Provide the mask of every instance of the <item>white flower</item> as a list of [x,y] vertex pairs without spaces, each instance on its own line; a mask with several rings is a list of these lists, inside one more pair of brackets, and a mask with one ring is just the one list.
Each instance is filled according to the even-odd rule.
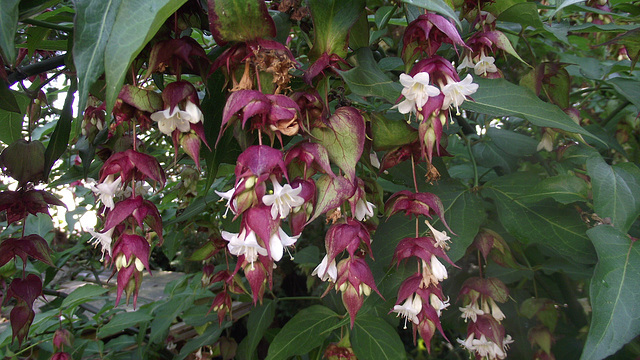
[[[151,187],[149,185],[142,181],[137,181],[135,187],[135,194],[138,195],[147,195],[150,191]],[[132,190],[131,186],[127,186],[122,192],[123,193],[118,192],[115,197],[123,196],[124,198],[128,198],[132,196]]]
[[397,107],[400,113],[405,114],[412,112],[420,111],[427,102],[429,97],[433,97],[440,94],[440,90],[436,87],[429,84],[429,73],[425,72],[420,72],[413,77],[406,74],[401,74],[399,79],[404,88],[401,93],[406,99],[394,107]]
[[381,165],[377,155],[375,152],[371,152],[369,157],[370,159],[371,165],[376,168],[379,169]]
[[195,124],[203,121],[203,114],[199,107],[191,101],[187,101],[185,108],[185,112],[189,114],[190,115],[188,119],[187,120],[191,123]]
[[108,175],[102,183],[95,185],[91,185],[91,189],[94,193],[99,199],[107,208],[111,209],[115,208],[114,197],[119,190],[119,188],[122,180],[120,176],[114,180],[114,175]]
[[480,60],[473,66],[475,74],[485,76],[489,73],[494,73],[498,71],[497,67],[494,64],[495,60],[494,57],[486,56],[482,53]]
[[472,60],[469,56],[465,56],[460,64],[456,69],[459,71],[460,71],[466,68],[474,68],[475,66],[475,65]]
[[274,221],[278,218],[283,219],[287,217],[293,208],[303,205],[305,199],[297,195],[302,191],[301,185],[294,189],[288,184],[281,186],[272,174],[271,179],[273,186],[273,194],[269,195],[264,195],[262,198],[263,203],[268,206],[271,206],[271,214]]
[[506,355],[507,350],[509,349],[509,345],[513,343],[514,341],[510,335],[506,335],[506,336],[503,341],[503,351]]
[[161,132],[170,136],[174,130],[177,129],[181,132],[186,132],[190,131],[190,125],[192,114],[186,111],[180,110],[178,106],[175,106],[172,111],[168,108],[164,110],[156,112],[150,115],[150,118],[158,123],[158,127]]
[[479,315],[483,315],[484,311],[478,308],[477,304],[475,302],[472,304],[468,304],[468,305],[464,307],[460,307],[459,309],[462,313],[461,317],[465,319],[465,323],[469,319],[470,319],[474,322],[478,321],[477,320],[477,316]]
[[222,199],[219,201],[226,200],[227,202],[225,206],[226,208],[224,215],[223,213],[223,218],[226,218],[228,211],[231,210],[233,214],[236,214],[235,208],[237,207],[237,200],[233,198],[233,203],[231,200],[237,188],[233,188],[225,192],[221,192],[216,190],[213,191]]
[[253,263],[258,259],[258,255],[266,256],[268,253],[266,249],[258,244],[256,236],[254,231],[249,231],[248,234],[245,228],[239,234],[222,231],[221,234],[224,240],[229,241],[228,248],[230,253],[237,256],[243,255],[245,256],[245,260],[251,263],[253,270]]
[[335,259],[328,265],[328,257],[329,256],[325,255],[321,262],[312,272],[312,276],[318,276],[323,282],[329,280],[334,283],[336,282],[337,278],[337,268]]
[[540,142],[537,147],[537,151],[543,150],[543,149],[549,152],[552,152],[554,148],[553,145],[553,140],[552,135],[545,131]]
[[450,237],[447,235],[445,231],[439,231],[434,228],[429,222],[430,221],[425,221],[426,225],[428,226],[432,233],[436,241],[435,246],[446,249],[448,248],[447,241],[450,241]]
[[459,339],[457,339],[457,342],[463,347],[469,351],[475,351],[475,349],[472,343],[472,342],[474,339],[474,334],[470,334],[465,340]]
[[496,320],[500,322],[501,321],[506,317],[499,307],[491,297],[488,301],[491,308],[491,314]]
[[472,346],[477,354],[481,357],[487,357],[491,359],[496,359],[496,354],[495,350],[496,350],[495,344],[491,341],[486,339],[484,334],[478,339],[472,339]]
[[407,328],[406,324],[408,319],[415,324],[419,324],[419,320],[417,317],[418,313],[422,310],[422,300],[419,295],[416,294],[408,297],[405,302],[401,305],[395,305],[392,311],[399,314],[396,316],[401,316],[405,318],[404,330]]
[[111,243],[112,245],[112,237],[115,227],[103,233],[96,232],[91,228],[87,229],[87,233],[88,231],[93,237],[87,241],[96,247],[100,244],[102,254],[101,261],[104,261],[105,252],[111,256],[112,254]]
[[360,198],[356,204],[354,216],[358,221],[362,221],[366,218],[370,218],[370,217],[374,216],[374,211],[375,205],[368,201],[364,198]]
[[447,300],[443,301],[436,295],[431,293],[430,298],[430,303],[433,308],[437,311],[437,314],[440,318],[442,310],[446,309],[450,304],[449,299],[448,297]]
[[435,255],[432,255],[430,259],[430,263],[431,271],[434,277],[440,282],[448,278],[448,274],[445,266],[439,261]]
[[441,109],[444,110],[452,106],[456,107],[457,113],[459,116],[459,107],[465,100],[467,96],[476,92],[479,86],[478,84],[472,83],[473,79],[469,73],[465,78],[459,82],[454,81],[453,79],[449,79],[448,83],[442,87],[442,93],[445,95]]
[[[279,261],[283,255],[284,249],[295,244],[298,239],[300,235],[294,236],[292,237],[287,235],[280,227],[277,232],[272,235],[269,242],[269,246],[272,257],[274,261]],[[293,258],[290,253],[291,260]]]

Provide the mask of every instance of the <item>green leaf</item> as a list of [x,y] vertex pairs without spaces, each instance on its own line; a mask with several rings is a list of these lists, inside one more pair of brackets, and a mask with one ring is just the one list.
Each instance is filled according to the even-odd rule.
[[518,156],[526,156],[534,154],[537,152],[538,141],[529,136],[517,133],[513,131],[491,127],[487,128],[487,134],[493,141],[495,145],[503,151],[511,155]]
[[45,173],[44,178],[47,178],[54,164],[67,149],[68,147],[72,124],[73,118],[73,110],[74,94],[77,88],[77,83],[73,77],[69,89],[68,89],[63,107],[62,112],[45,151]]
[[21,114],[22,112],[19,105],[17,101],[13,91],[9,89],[8,84],[4,80],[0,80],[0,110]]
[[105,325],[100,328],[97,333],[97,338],[104,338],[109,336],[120,332],[127,328],[135,326],[141,323],[148,322],[152,320],[152,316],[150,314],[143,312],[140,308],[140,310],[132,312],[123,311],[117,314]]
[[201,347],[213,344],[217,341],[221,334],[223,329],[229,327],[231,323],[227,322],[223,323],[222,327],[218,326],[217,321],[215,324],[211,325],[200,335],[188,341],[181,349],[179,354],[174,359],[181,360],[185,358],[194,352]]
[[559,175],[544,179],[537,184],[526,194],[517,198],[520,201],[524,203],[533,203],[547,198],[551,198],[563,204],[568,204],[579,201],[588,201],[588,186],[586,182],[577,176],[571,175]]
[[553,18],[554,15],[561,10],[566,7],[575,4],[582,2],[584,2],[587,0],[559,0],[555,3],[557,4],[556,9],[550,12],[549,17],[549,18]]
[[353,69],[344,72],[340,72],[340,74],[349,87],[352,92],[360,96],[375,96],[382,97],[393,104],[398,98],[402,90],[402,84],[392,81],[379,67],[373,56],[371,49],[367,48],[360,48],[356,53],[355,57],[357,64]]
[[516,4],[501,12],[497,19],[501,21],[512,22],[521,24],[525,29],[529,26],[538,29],[542,29],[543,24],[538,13],[538,9],[536,3],[527,2]]
[[[443,204],[445,211],[445,219],[450,227],[456,234],[448,234],[451,238],[451,247],[447,254],[454,263],[458,260],[465,254],[468,247],[473,241],[478,232],[480,227],[484,222],[487,216],[483,204],[477,193],[472,192],[471,189],[466,187],[456,180],[450,179],[445,180],[440,180],[437,185],[429,188],[429,191],[439,196]],[[439,221],[431,221],[432,226],[441,231],[445,230]]]
[[105,58],[106,96],[106,111],[110,112],[121,89],[126,74],[134,59],[164,23],[168,17],[184,4],[187,0],[130,0],[122,3],[119,8],[104,53]]
[[71,309],[72,312],[75,307],[81,304],[92,301],[97,300],[95,299],[109,290],[97,285],[88,284],[83,286],[76,289],[67,296],[63,301],[61,305],[61,309]]
[[29,103],[29,99],[25,96],[19,93],[15,93],[15,98],[21,111],[18,113],[0,109],[0,127],[2,127],[2,131],[0,131],[0,141],[1,141],[8,145],[22,138],[22,125],[27,107]]
[[36,234],[46,239],[52,239],[52,237],[46,236],[54,229],[53,222],[52,218],[47,214],[43,213],[39,213],[36,215],[28,216],[25,221],[25,234],[29,235],[32,234]]
[[484,138],[482,141],[477,143],[472,146],[472,151],[475,159],[478,165],[488,168],[499,168],[506,173],[510,173],[516,169],[517,162],[517,158],[507,153],[500,148],[489,138]]
[[264,0],[212,0],[208,1],[209,7],[209,20],[212,33],[217,42],[227,42],[231,41],[244,42],[261,38],[270,38],[276,36],[276,29],[275,24],[269,14]]
[[122,0],[86,0],[84,1],[76,1],[75,30],[73,43],[73,57],[79,82],[79,92],[78,109],[85,109],[88,94],[90,88],[97,79],[104,73],[105,49],[115,21],[117,12]]
[[587,231],[589,237],[595,246],[599,260],[594,272],[590,287],[590,300],[593,311],[590,329],[580,360],[603,359],[615,353],[625,344],[640,334],[640,288],[637,283],[640,276],[640,246],[637,241],[633,241],[624,233],[613,227],[605,225],[601,225]]
[[355,354],[359,359],[376,360],[399,360],[406,359],[406,354],[403,343],[397,331],[382,318],[369,315],[364,315],[358,317],[350,336],[351,343]]
[[149,343],[160,343],[166,339],[170,327],[176,318],[181,314],[185,307],[193,305],[193,299],[189,298],[189,294],[178,294],[159,306],[157,308],[155,312],[150,326],[151,330],[149,338]]
[[14,63],[16,58],[15,43],[15,38],[17,30],[20,0],[4,0],[0,2],[0,48],[6,64],[10,65]]
[[474,101],[465,101],[462,106],[464,109],[495,116],[520,116],[537,126],[557,128],[563,130],[596,138],[575,122],[557,106],[540,100],[533,92],[523,87],[511,83],[503,79],[491,79],[475,78],[474,82],[479,83],[479,89],[473,96]]
[[347,54],[347,41],[350,29],[360,17],[365,7],[365,0],[359,0],[346,1],[340,0],[309,0],[308,5],[311,11],[313,20],[315,33],[313,46],[309,55],[310,59],[314,60],[320,57],[324,53],[337,55],[344,58]]
[[370,113],[371,127],[373,138],[373,147],[376,151],[385,150],[390,150],[403,145],[409,144],[417,140],[418,136],[418,132],[404,121],[400,120],[391,120],[384,115],[379,113]]
[[493,199],[497,207],[499,219],[507,231],[524,245],[539,244],[553,252],[550,253],[565,258],[565,260],[586,264],[595,263],[595,254],[592,246],[585,233],[586,227],[579,214],[570,208],[564,208],[553,202],[543,201],[534,205],[528,205],[518,199],[523,195],[526,194],[536,185],[539,180],[536,174],[521,172],[499,178],[486,183],[481,193]]
[[435,12],[448,17],[455,22],[460,29],[462,27],[457,15],[454,11],[451,6],[447,5],[446,1],[440,0],[402,0],[403,3],[415,6]]
[[337,324],[340,320],[339,316],[327,307],[319,305],[314,305],[300,311],[290,320],[285,325],[275,337],[269,348],[267,360],[283,360],[295,355],[302,355],[321,345],[332,331],[326,331]]
[[587,161],[587,170],[590,177],[592,185],[595,211],[601,218],[611,218],[612,224],[617,228],[626,233],[640,214],[640,170],[634,163],[623,163],[610,166],[599,156],[594,156]]
[[606,81],[608,83],[621,95],[636,106],[640,110],[640,86],[638,86],[638,80],[617,77]]
[[237,356],[241,360],[250,360],[257,359],[256,349],[265,332],[272,322],[275,316],[276,302],[271,300],[265,300],[262,305],[253,309],[250,314],[247,325],[248,333],[246,337],[239,343]]

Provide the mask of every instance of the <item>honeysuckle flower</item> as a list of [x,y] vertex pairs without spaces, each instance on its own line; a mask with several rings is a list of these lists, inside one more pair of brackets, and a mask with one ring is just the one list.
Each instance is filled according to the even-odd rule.
[[255,232],[244,229],[239,233],[233,233],[222,231],[221,234],[224,240],[229,241],[228,248],[230,253],[237,256],[244,255],[247,262],[251,263],[252,269],[254,268],[253,263],[258,260],[258,255],[266,256],[268,254],[267,249],[258,244]]
[[223,218],[226,218],[227,214],[230,209],[235,216],[237,207],[237,200],[234,195],[238,187],[244,179],[241,179],[236,186],[229,190],[225,192],[214,190],[215,193],[221,198],[220,201],[225,200],[227,201],[225,205],[226,209],[224,215],[223,213]]
[[450,306],[450,303],[449,298],[443,301],[437,295],[432,293],[431,295],[430,293],[430,303],[432,307],[436,310],[438,316],[441,316],[442,310],[443,310]]
[[318,276],[321,280],[325,282],[329,280],[333,283],[335,283],[337,279],[337,268],[335,259],[328,263],[328,257],[326,254],[320,263],[312,272],[312,276]]
[[96,185],[91,185],[91,189],[94,193],[104,205],[107,208],[112,209],[115,207],[114,198],[116,194],[120,189],[119,188],[122,181],[121,177],[114,179],[114,175],[110,175],[105,178],[103,182]]
[[506,335],[506,336],[503,341],[503,350],[505,354],[509,348],[509,345],[513,343],[514,341],[510,335]]
[[476,303],[470,303],[464,307],[460,307],[459,310],[462,312],[461,317],[467,322],[468,319],[470,319],[474,322],[478,321],[477,320],[477,316],[479,315],[483,315],[484,311],[479,308]]
[[299,186],[294,189],[288,184],[281,186],[275,176],[271,175],[271,180],[273,184],[273,194],[267,194],[262,197],[262,202],[266,205],[271,207],[271,214],[274,221],[279,217],[279,218],[283,219],[287,217],[292,209],[302,205],[304,201],[303,197],[298,196],[303,188]]
[[448,278],[446,267],[439,261],[435,255],[432,255],[430,261],[431,272],[436,279],[441,282],[443,280]]
[[408,320],[412,322],[417,325],[419,322],[418,315],[422,309],[422,298],[416,294],[408,297],[405,302],[401,305],[395,305],[392,311],[398,313],[397,317],[401,316],[405,318],[404,329],[408,328],[406,325]]
[[473,66],[476,75],[485,76],[489,73],[494,73],[498,71],[498,70],[494,63],[496,58],[490,56],[486,56],[482,54],[479,61]]
[[150,115],[152,120],[158,122],[158,127],[161,132],[167,135],[171,135],[176,128],[181,132],[186,132],[190,131],[190,125],[192,114],[182,110],[177,106],[172,109],[168,108],[154,113]]
[[472,342],[474,339],[474,334],[470,334],[465,340],[459,339],[457,339],[457,341],[462,347],[471,352],[476,350]]
[[451,106],[455,107],[458,115],[460,114],[459,107],[465,100],[467,96],[476,92],[479,86],[478,84],[472,83],[473,78],[469,73],[464,79],[458,82],[452,79],[450,79],[442,88],[442,92],[444,95],[444,100],[441,109],[444,110]]
[[431,231],[433,236],[436,241],[435,246],[445,249],[449,248],[447,241],[450,241],[451,238],[446,234],[446,231],[439,231],[434,228],[430,223],[429,221],[425,221],[425,223],[429,228]]
[[[277,232],[272,235],[269,241],[269,247],[271,255],[274,261],[278,261],[282,258],[284,250],[288,247],[294,245],[298,239],[300,235],[294,236],[290,236],[280,227]],[[292,260],[294,259],[289,252],[289,254]]]
[[544,150],[548,152],[552,152],[554,148],[553,143],[553,135],[549,131],[545,131],[537,147],[537,151],[539,151]]
[[440,94],[440,90],[436,87],[429,84],[429,73],[425,72],[421,72],[413,76],[406,74],[401,74],[399,78],[400,82],[404,87],[401,94],[405,96],[405,100],[396,106],[399,112],[403,114],[417,111],[421,111],[423,106],[427,103],[429,97],[434,97]]
[[376,153],[375,152],[371,152],[369,157],[371,165],[375,168],[380,169],[381,164]]
[[488,301],[489,304],[491,309],[491,315],[499,322],[506,318],[505,314],[504,314],[496,303],[492,298],[489,298]]
[[476,65],[474,63],[470,56],[465,56],[461,62],[456,69],[459,71],[460,71],[466,68],[475,68]]
[[491,359],[495,359],[498,355],[497,350],[502,354],[502,350],[498,348],[496,344],[491,341],[486,339],[485,335],[481,335],[480,339],[472,339],[472,346],[475,352],[481,357],[487,357]]
[[87,229],[87,231],[93,236],[88,242],[96,247],[100,244],[102,254],[101,261],[104,261],[105,251],[111,258],[112,252],[111,246],[112,242],[112,238],[115,227],[110,229],[103,233],[95,232],[94,229]]
[[369,218],[374,216],[375,212],[374,213],[375,205],[368,201],[364,198],[360,198],[356,204],[355,213],[355,218],[360,221],[366,220],[364,218]]

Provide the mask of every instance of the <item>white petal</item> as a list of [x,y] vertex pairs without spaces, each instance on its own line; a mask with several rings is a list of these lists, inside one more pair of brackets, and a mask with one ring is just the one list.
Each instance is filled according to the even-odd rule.
[[269,246],[271,254],[272,259],[275,261],[279,261],[282,257],[284,252],[284,248],[282,243],[277,233],[273,235],[272,235],[269,242]]
[[413,86],[415,84],[415,80],[409,75],[404,73],[399,76],[399,80],[402,85],[406,88]]

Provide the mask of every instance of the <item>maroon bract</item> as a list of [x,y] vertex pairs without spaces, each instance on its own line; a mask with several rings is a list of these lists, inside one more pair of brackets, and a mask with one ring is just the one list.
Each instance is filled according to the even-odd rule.
[[210,308],[209,312],[213,310],[217,312],[218,319],[219,321],[219,325],[221,325],[223,321],[226,314],[231,312],[232,305],[232,301],[230,295],[225,291],[221,291],[216,295]]
[[364,259],[360,257],[350,257],[339,262],[337,266],[338,271],[338,275],[335,287],[342,292],[342,301],[349,313],[351,322],[351,327],[353,327],[356,316],[364,301],[364,296],[369,296],[372,289],[381,297],[384,299],[376,287],[374,277]]
[[333,70],[335,72],[340,69],[340,65],[343,65],[347,67],[350,67],[347,61],[338,55],[336,54],[331,54],[323,53],[314,63],[310,65],[308,69],[304,72],[303,79],[310,87],[312,85],[312,81],[317,75],[324,74],[324,70],[329,69]]
[[450,232],[454,233],[447,224],[444,218],[444,208],[440,199],[435,194],[429,193],[413,193],[407,190],[403,190],[392,195],[385,204],[385,215],[389,217],[397,212],[404,211],[407,216],[413,216],[422,215],[431,218],[433,214],[437,215]]
[[64,345],[69,346],[71,346],[71,340],[72,334],[67,329],[63,328],[58,328],[55,332],[53,338],[53,342],[54,348],[59,349],[57,350],[62,350]]
[[40,236],[36,234],[32,234],[21,238],[10,238],[5,240],[0,243],[0,267],[6,264],[16,256],[20,257],[23,262],[23,267],[26,267],[27,261],[27,257],[30,256],[45,263],[50,266],[54,266],[50,256],[51,250],[46,241]]
[[100,172],[100,183],[109,175],[120,173],[120,177],[123,183],[127,183],[132,180],[141,181],[148,179],[158,182],[163,187],[166,180],[164,171],[156,158],[152,156],[129,149],[123,152],[117,152],[110,156],[104,164]]
[[17,191],[4,191],[0,193],[0,211],[7,210],[7,219],[8,225],[25,218],[30,214],[35,215],[39,213],[43,213],[49,215],[48,209],[49,205],[64,206],[66,205],[53,195],[43,190],[26,190],[23,188]]
[[317,171],[335,177],[335,175],[332,171],[327,150],[323,145],[316,143],[302,141],[293,146],[286,152],[284,160],[286,165],[289,166],[292,162],[296,163],[299,162],[303,164],[303,175],[306,180]]
[[468,47],[461,38],[454,24],[449,20],[440,15],[429,13],[420,16],[409,24],[406,29],[403,38],[403,42],[402,57],[408,65],[413,60],[423,52],[429,57],[433,56],[440,47],[442,43],[447,43],[464,47]]
[[114,209],[109,212],[105,221],[104,230],[106,231],[124,222],[128,217],[132,217],[142,229],[145,222],[158,236],[160,240],[159,245],[161,245],[163,241],[162,226],[162,220],[156,206],[151,202],[142,198],[142,196],[137,196],[133,198],[129,198],[117,203]]
[[173,74],[190,73],[200,75],[204,80],[209,74],[209,70],[211,63],[202,47],[196,40],[188,36],[177,39],[171,39],[159,42],[154,45],[149,55],[149,64],[145,77],[149,77],[152,73],[157,72],[164,73],[168,67],[169,73]]
[[12,330],[12,339],[17,338],[20,345],[29,332],[29,328],[34,318],[35,314],[32,308],[34,302],[37,297],[42,295],[42,282],[40,278],[33,274],[28,274],[25,279],[17,278],[13,279],[8,289],[7,294],[7,298],[15,298],[17,302],[10,314],[10,319]]
[[354,257],[361,244],[368,252],[369,256],[373,258],[371,248],[371,240],[370,235],[366,228],[359,222],[349,218],[347,218],[345,223],[333,225],[327,232],[325,239],[325,244],[327,251],[328,263],[334,260],[341,253],[346,250],[349,253],[350,257]]
[[453,266],[457,267],[449,258],[442,248],[435,246],[435,239],[428,237],[419,237],[417,238],[406,238],[400,241],[396,247],[393,258],[397,263],[397,267],[402,261],[412,257],[416,257],[423,260],[428,264],[430,264],[432,255],[434,255],[443,259]]
[[112,263],[115,263],[117,274],[117,295],[115,304],[117,306],[121,298],[123,291],[126,291],[127,299],[127,303],[132,293],[134,297],[133,305],[136,306],[139,287],[142,280],[142,270],[146,268],[150,275],[149,258],[150,246],[147,240],[139,235],[123,233],[116,242],[113,250]]

